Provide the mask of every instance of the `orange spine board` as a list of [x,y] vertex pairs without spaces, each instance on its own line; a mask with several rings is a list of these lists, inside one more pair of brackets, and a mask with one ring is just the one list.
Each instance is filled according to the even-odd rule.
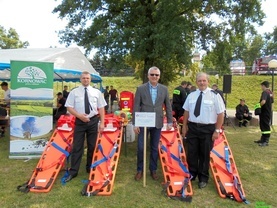
[[[95,151],[94,151],[92,160],[92,164],[94,164],[98,161],[104,160],[90,170],[89,181],[87,185],[85,195],[89,196],[94,195],[99,195],[107,196],[112,194],[113,187],[120,154],[123,132],[123,119],[114,117],[107,116],[105,119],[105,129],[108,124],[112,124],[115,129],[105,130],[101,133],[98,134]],[[107,156],[106,160],[103,159]],[[102,150],[101,152],[100,145]]]
[[[243,196],[245,197],[245,194],[235,162],[232,152],[224,132],[223,132],[215,142],[213,149],[210,154],[210,167],[218,193],[219,193],[220,197],[225,198],[227,197],[225,193],[226,192],[229,196],[233,196],[235,200],[241,202],[243,201],[240,197],[238,190],[234,187],[234,179],[232,178],[236,177],[238,182],[239,185],[240,183],[240,189]],[[231,174],[228,170],[226,166],[225,157],[225,151],[228,151],[228,157],[230,162],[230,166],[229,170],[231,170]],[[218,153],[222,158],[221,158],[215,153]]]
[[[181,193],[179,192],[183,189],[185,179],[187,179],[188,183],[185,189],[185,196],[192,196],[193,192],[189,174],[184,173],[184,172],[177,161],[173,159],[170,155],[172,154],[180,158],[185,167],[188,169],[185,150],[183,145],[182,138],[180,134],[179,129],[176,127],[171,131],[162,130],[160,142],[159,147],[159,155],[162,166],[163,173],[165,182],[167,185],[167,192],[168,196],[173,197],[180,197]],[[168,150],[166,151],[161,147],[163,146]],[[179,151],[178,147],[181,147],[181,151]]]
[[[44,150],[38,163],[28,183],[30,187],[30,192],[49,192],[58,175],[58,174],[63,166],[66,159],[66,155],[61,151],[54,147],[53,144],[57,146],[67,152],[70,153],[73,140],[73,136],[75,117],[71,115],[62,115],[58,121],[58,127],[54,131]],[[65,124],[73,130],[67,131],[57,129],[63,125]]]

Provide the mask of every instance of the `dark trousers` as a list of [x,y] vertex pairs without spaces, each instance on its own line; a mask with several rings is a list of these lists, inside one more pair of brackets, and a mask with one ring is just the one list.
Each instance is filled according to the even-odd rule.
[[[147,128],[147,137],[149,133],[150,135],[150,157],[149,170],[152,171],[156,171],[157,169],[157,163],[159,154],[158,153],[158,147],[161,134],[161,130],[160,128],[158,129],[154,127],[153,128],[151,127],[152,128]],[[140,132],[138,136],[137,155],[137,171],[143,171],[143,163],[144,137],[144,128],[142,127],[140,127]]]
[[261,138],[262,142],[267,142],[268,144],[269,140],[271,131],[270,127],[271,115],[266,113],[261,113],[263,114],[259,115],[259,120],[260,128],[262,136]]
[[53,119],[54,122],[58,121],[58,119],[59,119],[61,115],[65,115],[67,113],[66,109],[65,111],[62,111],[54,110],[53,116],[54,114]]
[[105,100],[107,104],[105,107],[105,111],[107,112],[109,108],[109,98],[105,98]]
[[243,122],[243,119],[245,122],[245,119],[247,123],[248,122],[252,119],[252,117],[251,115],[248,115],[248,117],[246,117],[242,114],[236,114],[236,118],[240,121],[238,122]]
[[73,148],[71,154],[71,163],[70,174],[73,176],[77,176],[80,166],[84,150],[84,143],[85,137],[86,135],[87,143],[87,154],[86,169],[90,168],[92,162],[92,158],[95,147],[98,134],[98,125],[99,119],[96,115],[95,117],[91,118],[90,122],[86,123],[85,123],[80,120],[76,118],[74,133]]
[[188,130],[186,142],[187,154],[187,160],[189,168],[190,173],[191,173],[194,179],[198,176],[199,181],[202,182],[208,182],[209,176],[210,151],[212,150],[213,146],[212,136],[215,130],[215,126],[214,124],[206,125],[199,125],[192,123],[188,123]]

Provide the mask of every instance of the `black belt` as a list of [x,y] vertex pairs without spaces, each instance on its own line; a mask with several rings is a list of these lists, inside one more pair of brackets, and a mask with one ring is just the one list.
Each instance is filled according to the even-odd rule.
[[[99,114],[97,114],[89,118],[91,120],[99,117]],[[84,122],[78,118],[75,119],[78,120],[82,122]]]
[[214,124],[206,124],[200,123],[191,122],[187,123],[198,127],[208,127],[216,125]]
[[95,119],[93,118],[99,117],[99,114],[97,114],[95,115],[91,117],[90,116],[90,120]]

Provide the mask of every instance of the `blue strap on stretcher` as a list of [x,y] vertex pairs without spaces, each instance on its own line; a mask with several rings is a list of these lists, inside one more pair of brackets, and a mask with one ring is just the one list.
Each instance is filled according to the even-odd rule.
[[230,174],[231,173],[232,173],[230,160],[229,157],[229,151],[228,146],[226,146],[224,147],[225,159],[226,168]]
[[[67,159],[67,163],[68,163],[68,159],[70,155],[70,153],[62,148],[57,144],[54,142],[52,142],[51,145],[55,148],[61,152],[65,155]],[[63,185],[67,184],[66,183],[65,180],[69,175],[69,171],[67,169],[64,175],[61,179],[62,186]]]
[[224,157],[217,152],[216,150],[212,149],[212,152],[218,157],[224,161],[227,169],[229,173],[232,173],[230,160],[229,159],[229,153],[228,148],[226,145],[224,148],[225,157]]
[[224,150],[225,157],[224,157],[217,152],[216,150],[212,149],[212,152],[221,159],[225,162],[226,166],[226,168],[230,174],[232,174],[233,177],[233,180],[234,186],[238,192],[240,196],[240,197],[245,204],[250,204],[250,202],[246,200],[246,199],[243,194],[241,190],[240,185],[238,182],[237,176],[236,178],[232,173],[230,160],[229,157],[229,150],[227,145],[226,147],[225,145]]
[[118,146],[118,145],[119,144],[115,143],[109,155],[107,156],[104,154],[102,145],[100,144],[98,144],[98,148],[103,156],[103,158],[97,161],[95,161],[92,165],[91,163],[91,168],[97,167],[99,165],[106,161],[110,158],[112,158],[115,153]]
[[234,181],[234,185],[240,196],[240,197],[245,204],[250,204],[250,202],[246,200],[246,199],[241,190],[240,183],[239,185],[237,177],[233,176],[234,180],[232,181]]
[[51,145],[61,152],[65,155],[66,155],[67,158],[70,154],[70,153],[62,148],[54,142],[52,142]]
[[[180,158],[180,155],[182,151],[182,146],[180,145],[178,145],[178,149],[179,157],[176,156],[170,152],[170,156],[176,161],[177,161],[179,165],[183,171],[184,172],[190,175],[191,175],[187,168],[186,167],[182,162]],[[185,191],[186,188],[190,179],[191,178],[185,178],[184,180],[184,184],[182,188],[181,194],[183,198],[186,198]],[[161,145],[161,149],[165,151],[166,152],[168,151],[166,147],[163,145]]]
[[[182,162],[181,159],[174,155],[175,154],[170,153],[170,156],[176,161],[177,161],[182,170],[186,173],[190,175],[191,175],[187,168],[186,167]],[[161,149],[165,151],[166,152],[167,152],[167,148],[163,145],[161,145]]]

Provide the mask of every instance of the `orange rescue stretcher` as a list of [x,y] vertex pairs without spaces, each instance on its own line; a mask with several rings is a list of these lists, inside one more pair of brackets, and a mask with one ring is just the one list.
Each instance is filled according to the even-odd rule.
[[240,178],[235,162],[232,152],[224,132],[222,132],[217,140],[215,140],[214,146],[211,152],[210,157],[210,166],[217,190],[221,198],[229,198],[236,201],[240,202],[249,203],[245,198],[245,194]]
[[96,147],[93,155],[89,179],[87,183],[84,187],[81,193],[84,196],[107,195],[111,195],[112,191],[119,159],[121,147],[123,132],[123,119],[119,117],[105,116],[105,127],[103,132],[99,133],[96,144]]
[[186,157],[186,155],[182,140],[182,136],[180,134],[179,130],[176,125],[170,130],[166,130],[166,128],[162,128],[160,141],[159,148],[159,154],[161,163],[165,182],[163,186],[165,191],[167,192],[167,196],[173,199],[178,199],[182,201],[191,202],[193,193],[191,182],[191,175],[189,172]]
[[17,187],[18,190],[26,193],[30,191],[31,192],[49,192],[51,189],[61,169],[64,165],[66,160],[69,156],[72,148],[73,137],[75,122],[75,117],[71,115],[63,115],[58,119],[57,127],[53,133],[45,148],[37,165],[33,172],[32,176],[28,182],[22,185]]

